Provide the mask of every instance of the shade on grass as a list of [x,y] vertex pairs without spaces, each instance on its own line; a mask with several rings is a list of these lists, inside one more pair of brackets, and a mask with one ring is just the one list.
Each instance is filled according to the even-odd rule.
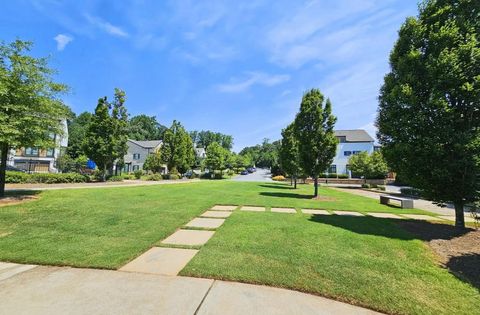
[[318,216],[266,213],[255,213],[235,212],[184,269],[182,275],[212,278],[278,286],[326,296],[389,313],[410,314],[480,314],[479,293],[475,288],[461,281],[436,264],[431,253],[422,242],[397,227],[394,221],[370,217]]

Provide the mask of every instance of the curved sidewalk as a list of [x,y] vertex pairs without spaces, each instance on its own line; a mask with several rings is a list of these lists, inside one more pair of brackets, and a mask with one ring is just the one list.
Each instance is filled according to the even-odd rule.
[[13,264],[0,263],[0,277],[3,270],[8,269],[9,276],[0,281],[0,313],[11,314],[167,314],[238,315],[243,314],[284,315],[300,314],[304,315],[317,314],[380,314],[373,311],[325,298],[283,289],[263,286],[196,278],[155,275],[104,270],[40,266],[25,270],[24,265],[16,265],[19,270],[15,275]]

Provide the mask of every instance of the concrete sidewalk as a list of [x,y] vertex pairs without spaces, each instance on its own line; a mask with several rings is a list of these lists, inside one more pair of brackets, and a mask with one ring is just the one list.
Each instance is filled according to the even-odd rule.
[[39,266],[32,269],[18,273],[0,281],[0,314],[170,314],[174,315],[189,314],[215,315],[240,314],[284,315],[300,314],[304,315],[317,314],[379,314],[372,311],[333,300],[289,290],[262,286],[186,277],[176,277],[103,270]]

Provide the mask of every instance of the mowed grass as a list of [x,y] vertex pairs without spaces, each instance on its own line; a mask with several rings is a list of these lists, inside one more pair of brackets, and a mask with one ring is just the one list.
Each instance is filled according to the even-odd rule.
[[[268,184],[224,181],[206,181],[197,183],[170,185],[90,189],[77,189],[45,191],[39,195],[40,199],[17,205],[0,207],[0,261],[77,266],[115,269],[134,258],[154,244],[170,235],[177,229],[215,204],[225,204],[302,207],[347,210],[401,212],[398,208],[381,205],[375,200],[340,192],[326,188],[320,188],[320,194],[333,199],[329,201],[311,200],[312,185],[300,185],[298,190],[291,189],[288,185],[272,183]],[[411,213],[422,212],[418,210],[410,210]]]
[[301,214],[255,213],[237,211],[230,216],[224,224],[182,271],[180,275],[219,279],[277,286],[317,294],[391,314],[480,314],[480,295],[477,289],[461,281],[437,264],[430,250],[422,242],[399,228],[392,220],[369,217],[315,216]]

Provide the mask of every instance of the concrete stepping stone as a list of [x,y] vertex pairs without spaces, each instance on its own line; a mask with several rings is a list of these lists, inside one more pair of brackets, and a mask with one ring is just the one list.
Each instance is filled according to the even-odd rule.
[[202,218],[195,218],[186,224],[187,227],[204,228],[209,228],[214,229],[219,227],[224,223],[225,219]]
[[220,211],[234,211],[239,206],[231,205],[215,205],[215,206],[211,208],[211,210]]
[[370,216],[371,216],[379,218],[383,218],[398,219],[403,219],[402,217],[395,214],[389,213],[382,213],[372,212],[370,213],[366,213]]
[[265,207],[251,206],[244,206],[239,210],[244,211],[249,211],[260,212],[265,211]]
[[331,213],[326,210],[316,209],[302,209],[301,212],[305,214],[309,214],[324,215],[330,215]]
[[210,210],[205,212],[200,216],[203,217],[208,217],[221,218],[225,218],[229,217],[232,213],[231,211],[210,211]]
[[364,216],[364,215],[358,212],[352,211],[333,211],[334,213],[338,215],[351,216]]
[[[451,215],[453,216],[444,215],[446,216],[438,216],[441,218],[445,220],[447,220],[455,222],[456,219],[455,216]],[[465,213],[464,218],[465,222],[470,222],[472,223],[476,221],[470,216],[466,214]]]
[[179,230],[161,242],[163,244],[179,245],[194,246],[204,245],[213,235],[216,232],[212,231],[188,230]]
[[282,208],[272,207],[271,210],[271,212],[284,213],[297,213],[295,209],[293,208]]
[[38,266],[35,265],[28,265],[12,263],[6,263],[0,262],[0,281],[5,280],[23,272],[34,268]]
[[443,219],[436,217],[428,215],[418,214],[401,214],[405,217],[412,219],[418,220],[437,221],[442,221]]
[[137,272],[142,273],[166,275],[170,275],[174,276],[178,274],[195,255],[197,254],[198,250],[189,249],[169,248],[154,247],[149,250],[124,266],[119,269],[121,271]]

